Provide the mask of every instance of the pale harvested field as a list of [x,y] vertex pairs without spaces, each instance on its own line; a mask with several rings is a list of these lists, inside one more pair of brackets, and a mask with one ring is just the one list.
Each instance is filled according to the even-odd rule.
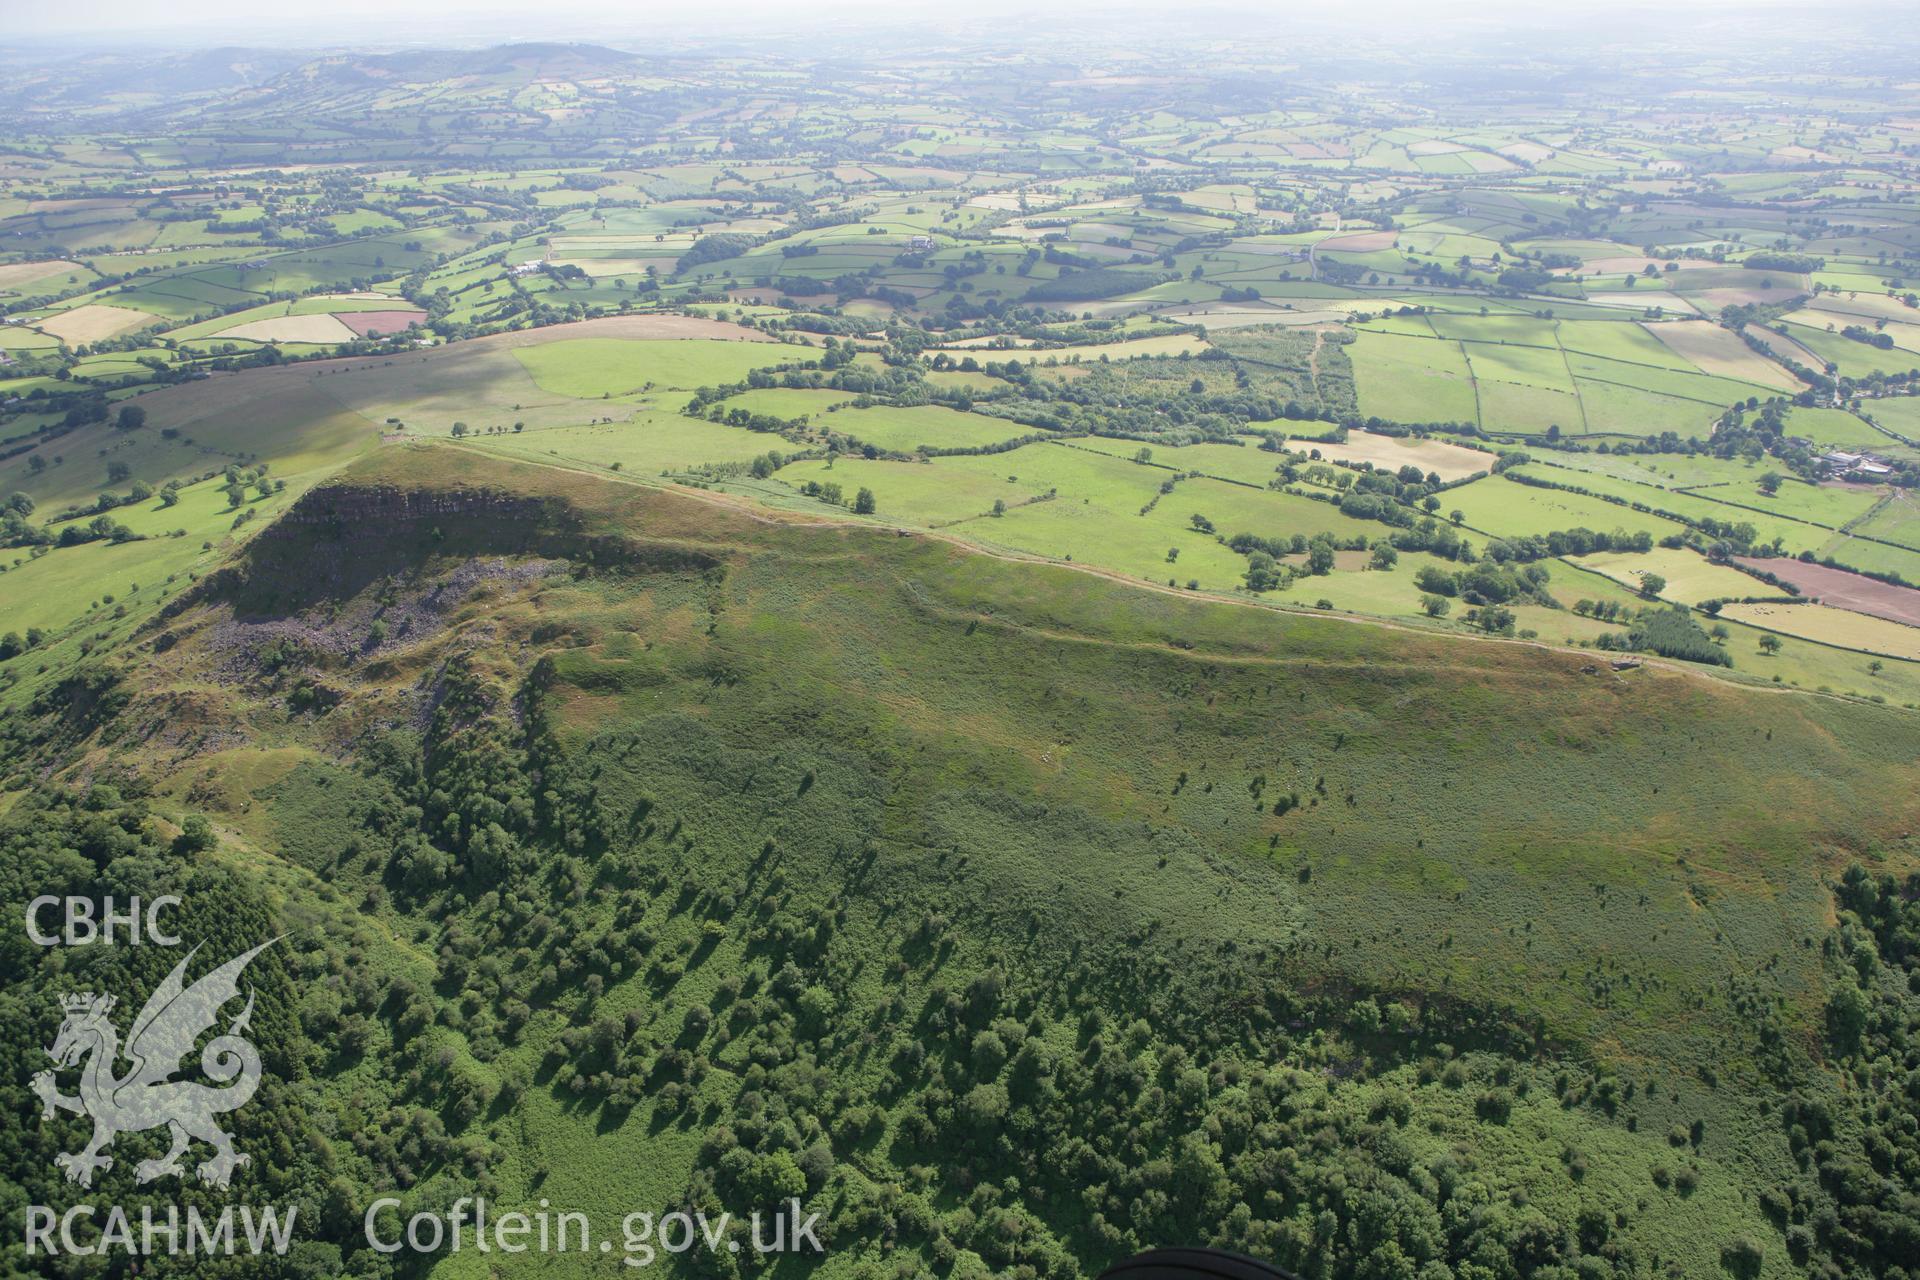
[[[968,350],[992,347],[996,340],[993,335],[956,340],[943,344],[942,350]],[[1033,346],[1033,339],[1017,338],[1010,339],[1014,350]]]
[[1596,292],[1587,295],[1586,301],[1592,304],[1641,311],[1646,310],[1650,306],[1661,306],[1666,312],[1684,315],[1698,315],[1698,310],[1685,298],[1671,293],[1659,292]]
[[1727,604],[1721,615],[1791,636],[1892,657],[1920,661],[1920,628],[1820,604]]
[[1717,324],[1697,321],[1642,325],[1672,351],[1693,364],[1703,372],[1787,391],[1799,391],[1803,385],[1781,366],[1751,350],[1739,335]]
[[1698,291],[1689,295],[1696,305],[1710,313],[1718,311],[1728,306],[1782,301],[1793,296],[1795,287],[1790,283],[1783,287],[1767,290],[1756,288],[1717,288]]
[[1415,465],[1428,472],[1437,472],[1446,482],[1491,469],[1495,456],[1440,441],[1387,436],[1361,430],[1350,431],[1348,443],[1290,442],[1288,448],[1303,451],[1316,448],[1323,457],[1354,462],[1371,462],[1375,467],[1396,471],[1404,465]]
[[1770,154],[1770,158],[1799,162],[1811,161],[1822,164],[1839,164],[1844,162],[1830,153],[1798,145],[1775,147]]
[[352,340],[356,335],[341,320],[330,314],[275,317],[241,324],[214,334],[217,338],[266,342],[287,342],[333,344]]
[[70,274],[83,272],[87,269],[76,263],[65,260],[43,260],[32,262],[15,263],[0,265],[0,290],[8,290],[43,278],[57,275],[63,272]]
[[1522,141],[1499,148],[1500,153],[1523,163],[1537,163],[1554,155],[1553,149],[1537,143]]
[[1636,255],[1625,255],[1589,260],[1579,271],[1585,274],[1621,274],[1629,272],[1639,274],[1650,264],[1664,276],[1666,262],[1678,260],[1678,270],[1683,271],[1721,265],[1707,261],[1699,260],[1652,258]]
[[52,335],[71,345],[95,342],[155,323],[159,318],[149,313],[132,309],[98,304],[86,304],[31,323],[41,331]]
[[1908,307],[1898,299],[1882,295],[1849,292],[1825,295],[1809,303],[1806,312],[1832,313],[1827,318],[1834,323],[1870,324],[1877,319],[1906,324],[1920,323],[1920,310]]
[[660,313],[601,318],[485,336],[460,343],[461,348],[516,348],[577,338],[664,339],[709,339],[760,342],[777,341],[764,333],[730,322],[695,316]]
[[[1831,324],[1836,332],[1850,326],[1874,329],[1889,336],[1896,347],[1909,351],[1920,351],[1920,326],[1911,323],[1889,322],[1868,314],[1856,312],[1840,312],[1823,308],[1808,307],[1787,314],[1781,318],[1790,323],[1802,324],[1816,331],[1823,331]],[[1907,320],[1920,317],[1919,313],[1900,308],[1901,319]]]
[[1316,250],[1343,252],[1372,252],[1391,248],[1396,241],[1398,232],[1389,229],[1336,235],[1318,243]]
[[1881,331],[1891,337],[1896,347],[1904,351],[1920,354],[1920,325],[1908,324],[1887,324]]
[[[1063,366],[1076,358],[1083,364],[1095,364],[1104,356],[1113,361],[1143,356],[1177,356],[1183,352],[1197,354],[1210,346],[1203,337],[1187,333],[1151,335],[1102,344],[1031,351],[1031,361],[1041,363],[1056,358]],[[954,345],[950,350],[978,350],[978,343],[971,346],[964,342]],[[989,352],[987,358],[995,358]]]
[[1778,334],[1757,326],[1752,326],[1748,329],[1778,357],[1793,360],[1811,369],[1819,370],[1824,367],[1823,359],[1791,338]]
[[1303,326],[1344,321],[1350,311],[1326,309],[1307,311],[1290,310],[1279,307],[1251,307],[1235,303],[1216,302],[1196,304],[1176,304],[1154,313],[1176,321],[1202,323],[1210,329],[1269,324],[1291,326]]
[[649,258],[597,258],[579,257],[557,258],[552,261],[554,266],[577,266],[589,276],[595,278],[644,274],[649,265],[664,274],[668,273],[677,255],[668,254]]

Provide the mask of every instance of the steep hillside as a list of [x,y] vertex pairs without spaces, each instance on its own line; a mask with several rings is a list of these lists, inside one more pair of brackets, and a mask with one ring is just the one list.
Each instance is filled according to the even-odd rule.
[[[189,938],[270,926],[289,935],[266,996],[281,1083],[242,1141],[282,1144],[273,1192],[311,1204],[321,1273],[382,1274],[357,1237],[364,1204],[393,1186],[423,1207],[481,1188],[504,1207],[544,1199],[605,1217],[684,1204],[743,1211],[801,1193],[830,1225],[823,1274],[1080,1275],[1138,1246],[1205,1238],[1334,1276],[1789,1275],[1805,1259],[1884,1269],[1909,1230],[1887,1171],[1915,1154],[1901,1069],[1844,1072],[1849,1055],[1900,1057],[1913,1009],[1898,897],[1847,866],[1904,878],[1916,863],[1920,721],[1903,711],[1650,669],[1618,673],[1579,656],[1177,598],[884,530],[767,514],[713,498],[510,464],[444,446],[385,448],[307,493],[223,570],[199,580],[7,718],[6,905],[43,886],[188,885]],[[57,961],[6,941],[7,1089],[50,1034]],[[55,1204],[71,1199],[35,1150],[6,1175]],[[726,1251],[674,1263],[709,1275],[747,1269]],[[105,986],[127,958],[64,960]],[[108,1184],[137,1202],[125,1159]]]

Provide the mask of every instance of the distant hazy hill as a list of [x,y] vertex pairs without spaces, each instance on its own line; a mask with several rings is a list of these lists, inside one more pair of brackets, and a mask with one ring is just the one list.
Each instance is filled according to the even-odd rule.
[[413,50],[384,54],[350,53],[315,58],[289,70],[273,88],[330,81],[344,85],[371,83],[418,83],[472,77],[510,77],[527,83],[539,80],[585,80],[632,72],[639,60],[635,55],[596,45],[549,43],[520,43],[479,50]]
[[35,113],[113,108],[148,101],[157,96],[201,98],[260,85],[296,67],[312,56],[308,51],[226,47],[149,56],[131,53],[99,53],[0,73],[0,103]]
[[232,47],[160,55],[98,54],[0,73],[0,103],[37,117],[76,115],[99,121],[125,115],[152,119],[171,118],[205,109],[222,118],[289,111],[356,111],[366,107],[365,94],[390,92],[395,86],[438,86],[440,101],[453,106],[475,95],[485,99],[541,83],[585,83],[632,74],[642,60],[636,55],[597,45],[535,42],[472,50],[420,49],[391,52],[324,53]]

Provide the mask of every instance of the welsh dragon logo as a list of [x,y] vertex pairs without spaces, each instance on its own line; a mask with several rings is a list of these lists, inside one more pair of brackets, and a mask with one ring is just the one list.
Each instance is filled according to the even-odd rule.
[[[250,989],[245,1007],[222,1034],[209,1041],[199,1057],[204,1074],[221,1087],[172,1079],[199,1038],[215,1025],[221,1007],[238,995],[238,980],[246,967],[274,938],[186,985],[183,975],[198,946],[182,959],[150,997],[133,1024],[123,1049],[110,1015],[117,1002],[113,997],[86,992],[62,996],[64,1019],[49,1055],[63,1069],[83,1064],[77,1097],[60,1094],[52,1070],[34,1076],[31,1087],[41,1100],[43,1118],[52,1118],[58,1109],[89,1116],[95,1124],[91,1139],[81,1151],[54,1158],[68,1180],[88,1188],[96,1172],[112,1168],[113,1158],[104,1153],[118,1134],[168,1126],[172,1147],[162,1158],[145,1160],[136,1167],[136,1181],[143,1184],[168,1176],[184,1177],[181,1161],[193,1139],[213,1146],[213,1156],[196,1167],[201,1182],[225,1189],[235,1169],[248,1164],[250,1157],[237,1151],[214,1117],[243,1106],[256,1092],[262,1071],[258,1051],[245,1037],[255,998]],[[130,1064],[122,1074],[115,1074],[121,1056]]]

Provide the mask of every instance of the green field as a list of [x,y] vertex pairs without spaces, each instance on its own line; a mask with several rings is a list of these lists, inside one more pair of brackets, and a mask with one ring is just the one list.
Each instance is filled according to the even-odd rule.
[[1871,511],[1885,496],[1882,490],[1834,485],[1811,485],[1794,480],[1782,481],[1773,494],[1767,494],[1755,484],[1712,485],[1689,490],[1693,495],[1714,501],[1772,513],[1834,529],[1845,528]]
[[1778,503],[1743,483],[1682,490],[1663,489],[1634,481],[1593,474],[1581,476],[1555,466],[1528,463],[1519,473],[1553,484],[1571,484],[1615,500],[1615,509],[1634,515],[1631,503],[1687,519],[1750,525],[1758,542],[1768,543],[1777,538],[1790,553],[1818,548],[1831,539],[1838,524],[1815,525],[1801,516],[1823,515],[1833,518],[1870,509],[1873,496],[1800,484],[1805,493],[1796,493],[1783,482],[1785,501]]
[[1499,476],[1491,476],[1446,493],[1446,509],[1462,511],[1466,527],[1500,538],[1536,532],[1582,528],[1609,533],[1618,528],[1631,533],[1645,531],[1657,539],[1679,531],[1683,526],[1672,520],[1583,494],[1516,483]]
[[47,508],[91,501],[102,490],[124,491],[127,484],[110,479],[109,466],[123,464],[133,478],[157,487],[169,480],[189,480],[232,464],[270,463],[276,476],[289,479],[334,467],[378,443],[375,423],[347,410],[301,374],[291,369],[183,384],[141,396],[138,404],[147,411],[147,425],[136,431],[121,431],[110,422],[81,428],[0,463],[0,488],[25,492]]
[[[1272,452],[1258,447],[1260,442],[1249,439],[1245,441],[1203,443],[1181,446],[1147,446],[1148,465],[1177,472],[1196,472],[1206,476],[1236,481],[1264,488],[1276,478],[1277,470],[1285,460]],[[1087,437],[1066,442],[1066,447],[1093,452],[1116,458],[1135,459],[1143,446],[1131,440],[1096,437]],[[1304,443],[1294,448],[1308,448]]]
[[1032,434],[1031,430],[1015,423],[937,406],[901,407],[884,406],[869,408],[846,408],[833,413],[813,424],[820,430],[845,435],[858,443],[894,453],[911,453],[923,447],[934,450],[966,449],[986,446]]
[[749,412],[795,421],[801,417],[818,418],[836,406],[851,403],[852,394],[836,391],[781,388],[747,390],[729,398],[724,403],[729,410],[737,407]]
[[1792,433],[1804,436],[1823,448],[1864,449],[1872,450],[1897,443],[1856,416],[1835,409],[1797,408],[1788,414],[1788,428]]
[[935,528],[990,513],[996,500],[1010,507],[1042,496],[1047,488],[1033,481],[1021,482],[1018,478],[955,468],[947,458],[923,463],[852,458],[835,461],[809,460],[791,464],[779,473],[780,480],[796,488],[807,483],[838,483],[853,490],[866,486],[874,492],[880,509],[888,518]]
[[780,438],[669,413],[642,412],[612,424],[547,428],[516,434],[481,437],[474,446],[505,455],[564,465],[580,465],[652,475],[710,465],[742,463],[783,446]]
[[583,400],[635,394],[654,387],[685,389],[740,381],[752,369],[768,367],[793,356],[779,348],[756,344],[582,338],[548,343],[514,352],[539,387],[555,394]]
[[1868,517],[1854,527],[1858,533],[1902,546],[1920,550],[1920,506],[1909,493],[1894,492]]
[[1398,422],[1448,422],[1479,423],[1480,418],[1469,369],[1457,343],[1363,331],[1354,347],[1355,378],[1361,413]]
[[1656,575],[1665,581],[1658,597],[1693,606],[1714,598],[1783,596],[1787,593],[1734,568],[1713,564],[1692,551],[1658,548],[1648,553],[1600,552],[1580,557],[1573,563],[1607,576],[1637,592],[1644,592],[1646,575]]
[[1531,386],[1480,378],[1477,356],[1469,356],[1475,373],[1483,429],[1496,433],[1544,434],[1557,429],[1561,434],[1578,435],[1587,433],[1580,398],[1570,390]]
[[1905,396],[1896,398],[1880,399],[1864,406],[1866,413],[1882,426],[1908,440],[1920,439],[1920,397]]

